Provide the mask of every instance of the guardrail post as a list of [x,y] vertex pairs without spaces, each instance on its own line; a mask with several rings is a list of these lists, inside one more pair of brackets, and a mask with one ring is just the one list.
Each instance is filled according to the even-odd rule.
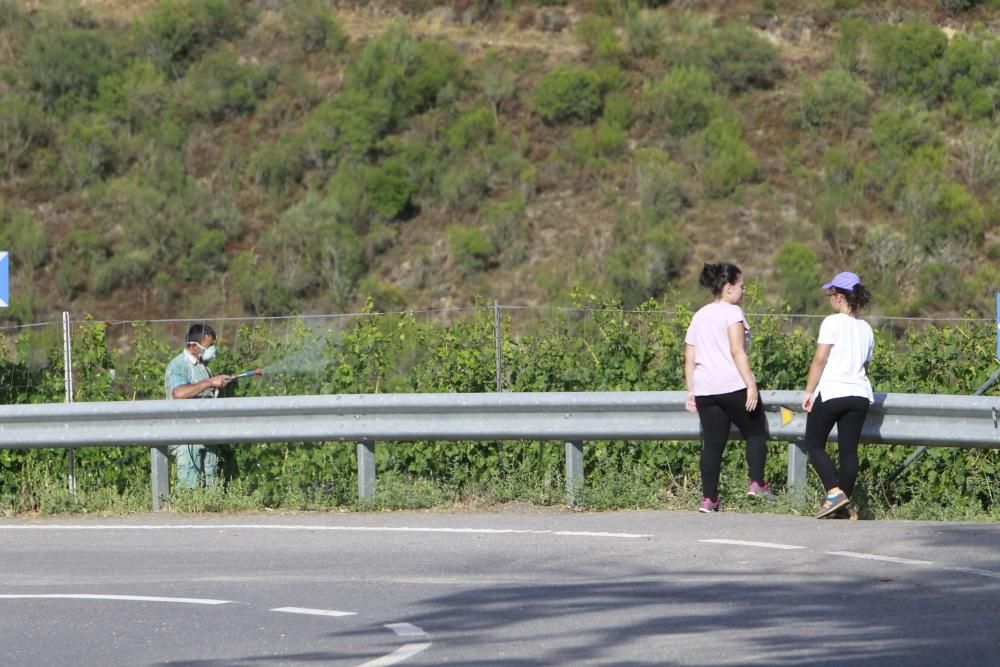
[[799,438],[788,443],[788,490],[797,501],[804,500],[806,489],[808,455],[805,450],[804,441]]
[[169,500],[169,466],[168,449],[165,445],[158,447],[151,447],[151,473],[152,495],[152,512],[158,512]]
[[584,477],[584,468],[583,445],[581,441],[565,442],[566,464],[566,501],[570,504],[575,504],[575,493],[577,488],[582,488]]
[[369,499],[374,497],[376,478],[375,455],[375,442],[357,442],[357,456],[358,490],[359,499]]

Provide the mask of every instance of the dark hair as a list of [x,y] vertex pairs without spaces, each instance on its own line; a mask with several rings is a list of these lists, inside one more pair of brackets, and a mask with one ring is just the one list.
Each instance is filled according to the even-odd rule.
[[718,296],[727,284],[736,284],[742,273],[740,269],[735,265],[726,263],[714,264],[705,263],[699,277],[699,285],[709,288],[714,296]]
[[851,290],[835,287],[833,289],[840,294],[844,296],[851,312],[856,312],[866,307],[871,301],[871,295],[869,291],[863,284],[859,282]]
[[186,338],[186,342],[189,344],[193,342],[200,344],[205,336],[211,336],[213,339],[217,337],[214,329],[210,326],[206,324],[194,324],[188,330]]

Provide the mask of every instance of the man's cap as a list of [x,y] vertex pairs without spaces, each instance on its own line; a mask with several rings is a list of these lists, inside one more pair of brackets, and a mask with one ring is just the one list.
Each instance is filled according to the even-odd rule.
[[822,286],[821,289],[839,288],[849,291],[853,291],[854,287],[862,282],[858,275],[852,272],[840,272],[833,279]]

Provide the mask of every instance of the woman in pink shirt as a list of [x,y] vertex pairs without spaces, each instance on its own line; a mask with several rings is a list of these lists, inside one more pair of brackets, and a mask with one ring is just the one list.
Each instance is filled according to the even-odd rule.
[[720,504],[718,486],[723,454],[732,424],[736,425],[747,442],[746,455],[750,476],[747,496],[770,500],[775,499],[764,480],[766,456],[766,422],[755,379],[750,367],[747,349],[750,329],[740,306],[744,292],[744,282],[740,269],[733,264],[704,264],[698,283],[711,290],[714,300],[696,312],[688,329],[685,340],[685,378],[688,392],[686,408],[699,414],[702,434],[701,470],[703,497],[698,510],[706,513],[718,511]]

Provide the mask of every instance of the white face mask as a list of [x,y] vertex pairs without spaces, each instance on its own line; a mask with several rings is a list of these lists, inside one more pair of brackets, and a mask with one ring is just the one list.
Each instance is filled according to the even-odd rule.
[[214,344],[206,348],[199,343],[193,342],[202,350],[200,358],[203,363],[206,363],[215,357],[217,353],[217,350]]

